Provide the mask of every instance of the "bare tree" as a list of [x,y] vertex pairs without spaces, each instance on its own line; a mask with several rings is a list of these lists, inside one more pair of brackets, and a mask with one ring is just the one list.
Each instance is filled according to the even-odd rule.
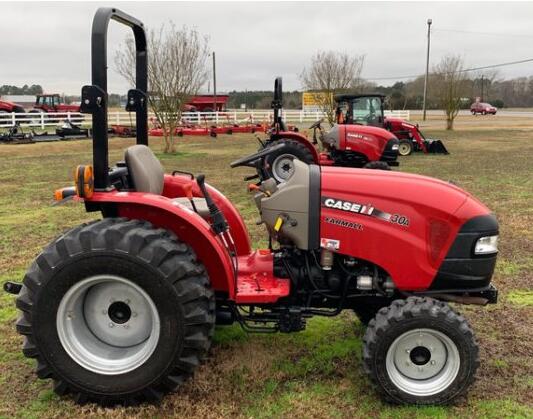
[[355,56],[351,56],[345,53],[333,51],[318,51],[311,59],[311,63],[309,67],[304,69],[300,77],[304,88],[314,94],[314,100],[318,104],[322,111],[326,113],[329,123],[333,125],[335,121],[335,105],[334,96],[339,93],[356,89],[360,86],[362,81],[360,76],[364,63],[364,55]]
[[438,99],[446,115],[446,130],[453,130],[454,121],[460,109],[461,101],[465,93],[467,73],[463,71],[463,61],[461,57],[457,55],[446,55],[441,60],[434,68],[434,73],[432,76],[432,82],[435,95]]
[[[179,29],[171,22],[168,27],[162,26],[158,31],[152,30],[148,32],[148,77],[149,103],[164,134],[165,145],[164,153],[175,153],[174,137],[176,128],[181,119],[183,105],[198,92],[207,79],[207,72],[206,61],[209,55],[208,50],[208,38],[199,34],[197,30],[184,27]],[[135,81],[135,47],[133,38],[129,37],[125,40],[123,47],[118,50],[115,56],[115,64],[117,72],[133,85]]]

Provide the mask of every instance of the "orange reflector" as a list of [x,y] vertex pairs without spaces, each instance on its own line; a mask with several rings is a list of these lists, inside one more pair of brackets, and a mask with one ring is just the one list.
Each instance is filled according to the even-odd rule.
[[63,188],[61,189],[57,189],[54,193],[54,200],[57,201],[61,201],[63,198]]
[[76,194],[75,188],[73,187],[63,187],[65,188],[57,189],[54,193],[54,200],[56,201],[60,201],[68,197],[72,196]]
[[79,165],[76,169],[74,178],[76,193],[79,197],[84,198],[91,198],[93,194],[94,190],[94,180],[93,169],[91,165]]

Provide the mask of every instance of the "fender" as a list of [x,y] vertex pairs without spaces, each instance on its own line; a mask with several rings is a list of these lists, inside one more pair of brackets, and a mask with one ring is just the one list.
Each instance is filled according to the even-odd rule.
[[227,293],[229,299],[235,300],[234,274],[231,259],[226,248],[211,229],[209,224],[197,214],[178,204],[174,204],[170,198],[159,195],[136,192],[114,192],[95,192],[90,199],[86,199],[86,203],[105,204],[112,207],[116,216],[129,218],[146,220],[155,226],[173,231],[178,237],[192,247],[201,263],[205,266],[212,285],[215,291]]
[[311,153],[316,164],[319,164],[320,159],[318,152],[314,146],[306,137],[301,134],[295,132],[285,131],[280,132],[272,135],[272,140],[276,141],[283,138],[289,139],[297,141],[305,146]]
[[[206,183],[206,188],[216,204],[223,213],[229,225],[230,230],[237,249],[238,256],[249,255],[252,251],[249,233],[243,219],[238,211],[231,202],[217,189]],[[168,198],[186,197],[186,189],[192,186],[192,193],[194,197],[204,197],[196,182],[192,180],[189,176],[179,175],[174,176],[166,174],[164,180],[164,187],[162,195]]]

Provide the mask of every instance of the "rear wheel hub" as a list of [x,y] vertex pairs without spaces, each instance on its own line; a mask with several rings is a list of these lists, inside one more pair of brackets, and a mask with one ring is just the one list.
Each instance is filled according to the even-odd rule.
[[87,369],[97,373],[110,375],[126,373],[137,368],[147,360],[156,348],[159,338],[160,319],[155,304],[147,293],[132,281],[121,277],[109,275],[98,275],[84,279],[73,286],[64,296],[59,306],[56,321],[58,336],[67,354],[77,363]]

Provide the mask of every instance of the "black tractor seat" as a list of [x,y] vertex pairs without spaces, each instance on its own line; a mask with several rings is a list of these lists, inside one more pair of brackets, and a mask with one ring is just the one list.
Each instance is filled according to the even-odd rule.
[[[142,145],[134,145],[127,148],[125,154],[125,163],[135,191],[162,195],[164,184],[164,170],[160,162],[149,147]],[[209,210],[205,199],[197,197],[193,198],[192,202],[186,196],[172,199],[173,203],[181,205],[197,213],[204,218],[209,218]]]

